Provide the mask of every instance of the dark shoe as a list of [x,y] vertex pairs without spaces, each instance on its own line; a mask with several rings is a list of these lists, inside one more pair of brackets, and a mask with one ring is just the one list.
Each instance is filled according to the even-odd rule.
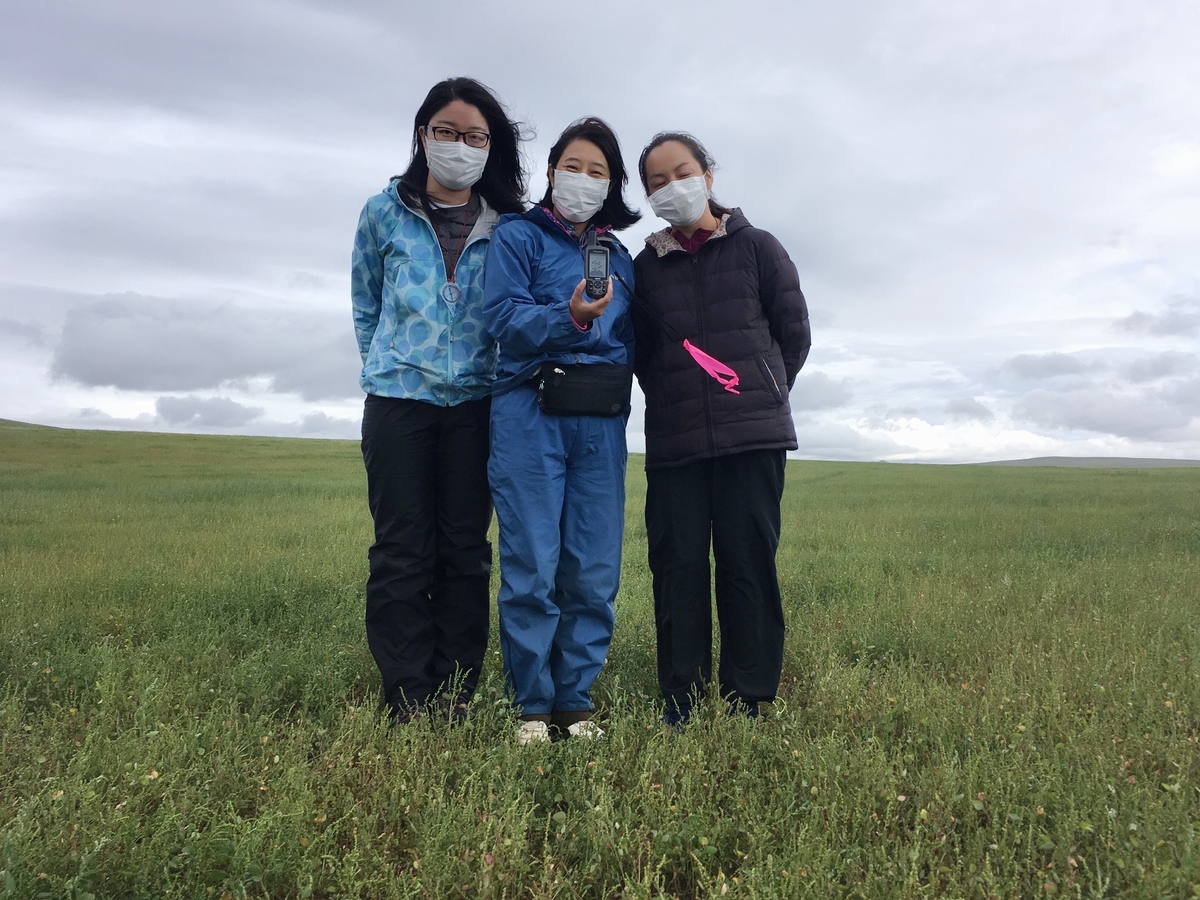
[[469,700],[461,695],[453,699],[448,694],[441,694],[432,702],[438,721],[447,721],[453,726],[465,724],[470,717]]
[[451,706],[448,713],[448,717],[449,723],[453,726],[463,725],[470,719],[470,710],[467,701],[460,701]]
[[742,700],[730,700],[727,702],[728,714],[731,716],[743,716],[750,719],[755,719],[759,718],[759,711],[757,702],[749,702]]
[[413,724],[417,724],[423,717],[423,711],[421,706],[407,706],[397,708],[391,712],[388,721],[389,728]]
[[676,730],[681,730],[690,722],[691,706],[687,704],[681,705],[669,704],[661,718],[662,723],[669,728]]

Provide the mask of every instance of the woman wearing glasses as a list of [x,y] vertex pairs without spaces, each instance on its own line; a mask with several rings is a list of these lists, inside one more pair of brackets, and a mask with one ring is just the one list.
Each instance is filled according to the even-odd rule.
[[[592,717],[591,687],[605,660],[614,624],[613,602],[618,588],[624,519],[625,427],[631,378],[633,338],[626,285],[632,284],[632,259],[612,233],[639,220],[622,197],[627,178],[616,136],[604,121],[588,117],[569,126],[551,148],[547,173],[550,185],[540,203],[524,214],[502,217],[489,248],[484,305],[485,320],[500,347],[492,409],[492,444],[489,473],[499,524],[501,584],[498,600],[501,643],[506,675],[522,718],[517,740],[522,744],[550,740],[551,730],[590,739],[602,734]],[[595,300],[585,293],[585,256],[602,261],[606,250],[611,270],[625,281],[595,277]]]
[[656,612],[658,674],[669,725],[682,724],[712,677],[709,548],[715,560],[716,607],[720,633],[719,690],[734,711],[756,717],[759,702],[773,700],[781,675],[784,621],[775,564],[786,451],[798,447],[787,395],[808,354],[811,341],[807,310],[795,267],[774,236],[751,225],[740,210],[723,208],[710,198],[714,161],[693,135],[663,132],[654,138],[639,157],[639,173],[653,210],[670,226],[649,236],[636,261],[637,289],[646,306],[634,308],[637,374],[645,396],[647,494],[645,515]]
[[356,234],[351,275],[354,324],[363,365],[359,383],[367,394],[362,425],[362,448],[375,533],[366,592],[366,626],[369,645],[380,671],[391,724],[403,724],[431,711],[461,722],[478,681],[488,638],[491,548],[486,535],[492,512],[486,472],[491,388],[496,352],[482,320],[483,274],[487,245],[499,214],[521,211],[525,185],[518,152],[519,129],[487,87],[469,78],[452,78],[434,85],[415,115],[409,168],[365,204]]

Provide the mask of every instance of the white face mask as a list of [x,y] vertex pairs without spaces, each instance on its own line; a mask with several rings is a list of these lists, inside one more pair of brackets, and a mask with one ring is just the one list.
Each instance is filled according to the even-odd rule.
[[471,187],[480,179],[488,158],[488,148],[478,148],[472,147],[461,141],[437,141],[429,139],[424,143],[429,170],[437,182],[449,190],[456,191]]
[[707,206],[708,190],[703,175],[671,181],[650,195],[648,199],[653,212],[673,226],[680,227],[692,225],[700,220]]
[[555,169],[552,196],[554,204],[558,211],[569,221],[576,224],[587,222],[601,209],[608,195],[610,180],[593,178],[585,174]]

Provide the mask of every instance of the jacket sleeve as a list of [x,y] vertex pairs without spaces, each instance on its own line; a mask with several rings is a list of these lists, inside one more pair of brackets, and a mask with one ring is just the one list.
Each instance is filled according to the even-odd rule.
[[355,237],[351,270],[351,293],[353,320],[360,355],[365,365],[372,341],[380,320],[384,274],[384,261],[378,247],[372,205],[369,201],[362,211]]
[[507,354],[515,356],[536,356],[546,353],[562,353],[585,350],[598,341],[599,329],[580,330],[569,314],[569,294],[550,303],[538,303],[534,296],[534,247],[531,240],[521,235],[518,222],[501,224],[493,233],[488,249],[484,281],[483,314],[486,328]]
[[633,316],[636,302],[633,298],[633,293],[635,289],[636,277],[632,258],[624,251],[614,261],[613,266],[614,272],[620,268],[620,280],[614,276],[612,280],[614,292],[621,290],[626,294],[627,312],[627,318],[621,329],[622,341],[625,347],[630,368],[636,373],[637,366],[636,339]]
[[653,320],[644,306],[645,301],[640,286],[643,282],[643,273],[652,263],[642,255],[648,251],[643,251],[634,261],[634,290],[639,292],[639,299],[635,300],[631,297],[631,316],[635,341],[634,370],[640,384],[644,379],[649,361],[652,355],[657,338]]
[[801,290],[797,271],[782,245],[769,233],[760,231],[756,247],[759,282],[759,296],[771,335],[780,347],[785,367],[787,385],[790,390],[809,353],[811,342],[811,332],[806,302]]

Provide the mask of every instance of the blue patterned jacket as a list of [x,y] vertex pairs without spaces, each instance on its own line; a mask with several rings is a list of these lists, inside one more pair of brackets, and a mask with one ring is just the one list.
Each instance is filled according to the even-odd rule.
[[384,190],[368,200],[361,213],[352,256],[351,289],[354,325],[363,366],[359,383],[367,394],[424,401],[441,406],[451,406],[490,395],[496,357],[495,343],[484,328],[482,311],[483,277],[488,241],[499,216],[485,203],[454,270],[461,297],[453,304],[440,294],[448,281],[444,260],[433,226],[421,210],[412,210],[400,197],[396,178]]

